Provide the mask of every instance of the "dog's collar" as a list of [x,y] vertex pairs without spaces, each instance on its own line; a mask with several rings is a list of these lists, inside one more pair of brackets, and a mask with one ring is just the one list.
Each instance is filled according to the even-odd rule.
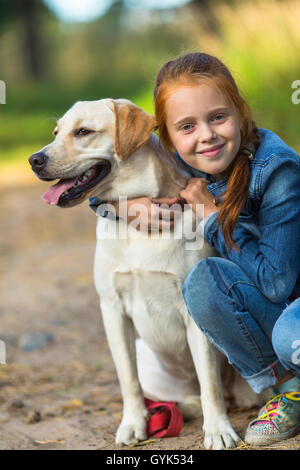
[[99,205],[104,204],[107,202],[103,200],[102,200],[97,197],[93,197],[89,198],[89,206],[96,214],[98,209]]
[[[106,210],[103,211],[103,213],[99,214],[98,210],[99,206],[107,203],[108,202],[100,199],[101,198],[96,197],[93,197],[89,198],[89,206],[97,215],[101,215],[103,217],[107,217],[108,215],[108,211]],[[184,211],[185,207],[184,207],[187,203],[185,199],[181,198],[180,198],[177,203],[181,208],[182,211]],[[117,217],[117,221],[119,218],[120,217]]]

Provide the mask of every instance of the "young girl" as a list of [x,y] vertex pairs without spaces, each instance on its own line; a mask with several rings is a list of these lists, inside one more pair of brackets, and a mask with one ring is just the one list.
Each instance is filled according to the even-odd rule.
[[[220,253],[221,257],[202,259],[190,272],[184,284],[183,295],[190,315],[211,342],[227,356],[228,360],[257,393],[276,384],[282,388],[275,389],[277,394],[260,412],[258,418],[250,423],[246,432],[245,442],[257,445],[264,445],[294,436],[300,429],[300,369],[300,297],[300,221],[300,160],[296,152],[271,131],[257,128],[252,119],[250,108],[240,94],[231,73],[219,59],[204,53],[191,53],[163,65],[158,75],[155,88],[155,109],[161,139],[166,146],[176,152],[176,157],[185,164],[192,177],[180,194],[195,210],[197,204],[204,204],[204,238]],[[168,200],[142,198],[131,202],[144,202],[150,211],[152,202],[160,203]]]

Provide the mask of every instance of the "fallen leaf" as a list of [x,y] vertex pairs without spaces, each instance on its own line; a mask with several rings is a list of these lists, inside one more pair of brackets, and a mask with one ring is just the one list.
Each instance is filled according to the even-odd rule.
[[62,407],[63,412],[75,409],[83,406],[83,402],[81,400],[77,399],[72,399],[71,401]]

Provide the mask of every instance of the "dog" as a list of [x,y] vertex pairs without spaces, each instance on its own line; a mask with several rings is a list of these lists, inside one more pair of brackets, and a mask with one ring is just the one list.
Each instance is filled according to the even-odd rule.
[[[186,250],[186,243],[195,227],[196,217],[189,207],[180,213],[179,218],[184,225],[192,228],[177,238],[175,225],[168,239],[163,239],[161,235],[143,232],[122,219],[117,220],[101,217],[97,218],[97,243],[94,262],[94,281],[99,297],[104,326],[119,380],[123,401],[123,416],[116,434],[116,444],[128,445],[138,440],[146,439],[147,412],[143,397],[161,401],[176,401],[185,419],[189,419],[203,414],[204,447],[215,449],[234,448],[240,439],[232,427],[226,411],[221,380],[219,353],[209,342],[188,313],[182,295],[182,287],[189,270],[202,258],[217,254],[203,239],[200,248]],[[177,197],[190,177],[171,152],[165,149],[154,132],[157,126],[154,118],[128,100],[101,99],[96,101],[78,101],[58,121],[54,132],[55,140],[28,159],[34,172],[42,181],[60,180],[43,195],[43,199],[50,204],[65,208],[79,204],[90,197],[98,197],[107,201],[118,201],[120,196],[135,198],[144,196],[153,197]],[[111,236],[117,226],[125,236]],[[250,390],[248,405],[253,405]]]

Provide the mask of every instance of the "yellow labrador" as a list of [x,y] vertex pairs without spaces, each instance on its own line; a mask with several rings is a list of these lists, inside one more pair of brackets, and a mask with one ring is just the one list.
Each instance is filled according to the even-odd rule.
[[[146,234],[122,220],[116,221],[98,216],[97,227],[97,243],[94,267],[95,285],[100,298],[100,304],[106,333],[120,383],[123,400],[123,417],[116,435],[116,442],[123,446],[146,438],[147,413],[144,402],[144,396],[161,401],[169,400],[178,402],[185,419],[200,415],[200,387],[205,437],[204,443],[206,448],[221,449],[234,447],[239,440],[227,416],[222,390],[218,353],[202,333],[188,314],[181,292],[183,283],[190,269],[201,257],[215,256],[215,252],[205,242],[196,249],[186,249],[194,230],[196,221],[192,210],[188,208],[179,214],[186,229],[181,237],[175,226],[168,239],[156,234]],[[130,198],[145,196],[154,197],[177,196],[186,183],[188,176],[172,154],[165,150],[154,133],[156,123],[154,118],[127,100],[102,99],[98,101],[75,103],[57,123],[54,141],[29,158],[32,168],[39,178],[47,181],[60,178],[43,196],[45,202],[62,207],[69,207],[81,203],[89,197],[97,196],[104,200],[117,201],[121,195]],[[136,331],[140,339],[135,340]]]

